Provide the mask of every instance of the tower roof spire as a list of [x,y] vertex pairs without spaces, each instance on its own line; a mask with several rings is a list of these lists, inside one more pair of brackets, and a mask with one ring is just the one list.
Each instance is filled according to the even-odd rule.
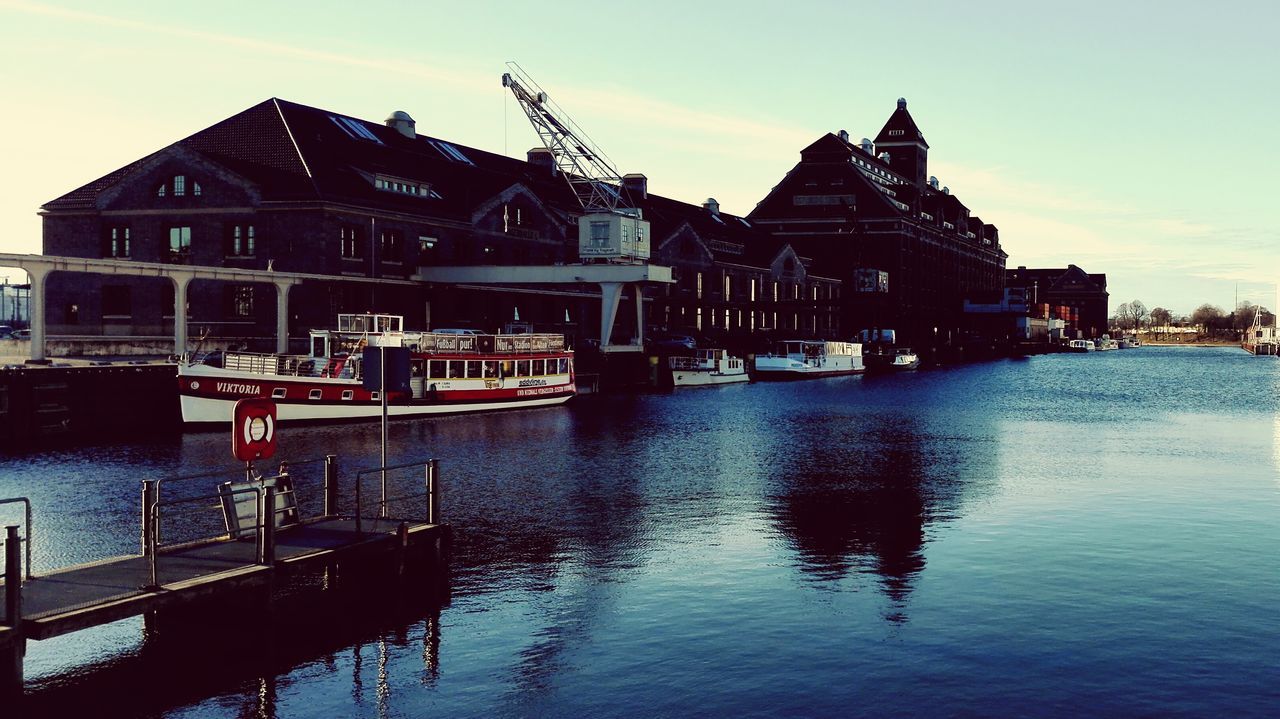
[[927,149],[928,144],[907,109],[907,102],[905,98],[898,98],[897,107],[875,139],[876,145],[913,144],[919,144]]

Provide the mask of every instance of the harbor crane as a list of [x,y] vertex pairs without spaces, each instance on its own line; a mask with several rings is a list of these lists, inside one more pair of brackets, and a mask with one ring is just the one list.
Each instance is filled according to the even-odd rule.
[[584,262],[647,262],[650,256],[649,223],[643,219],[640,209],[632,207],[622,187],[622,178],[609,159],[582,130],[517,63],[508,62],[509,71],[502,76],[503,86],[510,90],[525,113],[543,145],[552,155],[557,173],[567,181],[584,213],[579,219],[579,257]]

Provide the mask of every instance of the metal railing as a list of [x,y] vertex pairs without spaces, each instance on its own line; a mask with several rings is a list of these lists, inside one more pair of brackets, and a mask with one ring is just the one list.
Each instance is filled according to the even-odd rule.
[[0,505],[16,503],[22,503],[25,509],[24,516],[24,537],[18,540],[20,543],[25,545],[25,578],[29,581],[32,577],[32,573],[31,569],[32,565],[31,559],[32,535],[32,512],[31,503],[29,499],[25,497],[16,497],[12,498],[0,499]]
[[[437,524],[439,516],[440,485],[439,478],[439,459],[432,458],[427,460],[396,465],[369,468],[357,471],[355,477],[355,520],[357,533],[363,533],[364,501],[363,485],[369,478],[377,476],[381,481],[381,492],[378,504],[378,518],[388,518],[388,507],[391,503],[410,499],[427,498],[427,514],[425,521],[429,524]],[[418,467],[423,467],[424,491],[389,496],[387,472]]]
[[145,535],[143,553],[148,557],[149,581],[148,589],[158,588],[158,556],[161,548],[159,538],[159,516],[161,507],[207,501],[215,499],[222,500],[228,495],[254,493],[257,497],[255,519],[255,525],[241,528],[255,530],[255,558],[258,563],[267,564],[273,562],[273,541],[274,513],[270,522],[264,521],[268,507],[274,507],[274,487],[250,487],[231,489],[216,494],[185,498],[164,502],[156,501],[148,509],[151,520],[147,525],[150,531]]
[[[141,544],[143,556],[149,552],[148,537],[154,532],[156,544],[163,544],[161,525],[163,517],[162,513],[151,513],[152,505],[171,506],[180,502],[162,502],[161,488],[171,483],[213,478],[238,477],[248,479],[257,479],[246,474],[246,470],[242,468],[233,470],[227,469],[142,481]],[[322,491],[322,516],[334,516],[337,512],[337,455],[326,455],[325,457],[296,461],[280,461],[280,474],[287,474],[297,479],[294,469],[324,463]],[[303,506],[298,505],[299,517],[303,517]]]

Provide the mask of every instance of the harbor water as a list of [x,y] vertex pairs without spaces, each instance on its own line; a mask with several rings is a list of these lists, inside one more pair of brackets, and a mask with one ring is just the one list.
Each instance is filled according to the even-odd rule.
[[[1145,348],[1000,361],[899,374],[585,397],[559,408],[397,422],[390,425],[391,463],[439,457],[444,487],[443,512],[455,535],[447,599],[375,586],[354,613],[299,610],[248,637],[229,632],[167,644],[147,637],[140,618],[29,645],[27,663],[30,714],[91,705],[99,715],[188,717],[799,716],[1273,716],[1280,705],[1280,551],[1280,362],[1232,348]],[[140,426],[133,441],[42,448],[0,455],[0,496],[28,495],[35,505],[35,571],[137,550],[139,480],[231,465],[228,436]],[[337,453],[345,473],[378,463],[377,424],[281,428],[280,455],[297,460]]]

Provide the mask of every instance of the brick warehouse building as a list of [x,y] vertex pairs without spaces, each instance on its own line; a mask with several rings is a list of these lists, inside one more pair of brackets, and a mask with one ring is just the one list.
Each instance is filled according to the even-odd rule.
[[[379,124],[272,98],[43,205],[45,255],[110,258],[378,279],[411,280],[418,267],[438,265],[551,265],[577,262],[576,217],[582,210],[545,150],[530,151],[527,163],[417,134],[415,122],[401,111]],[[834,322],[830,301],[839,295],[838,280],[813,276],[788,245],[741,218],[648,194],[643,175],[626,180],[634,203],[651,222],[656,261],[670,261],[681,283],[675,288],[649,289],[649,325],[738,337],[783,328],[794,334],[820,334]],[[410,328],[458,326],[495,330],[516,317],[540,329],[587,337],[598,324],[599,296],[592,286],[417,286],[308,282],[292,290],[288,325],[296,343],[309,328],[331,326],[337,313],[375,310],[403,314]],[[172,332],[173,288],[168,280],[56,273],[48,279],[46,306],[50,333],[66,335],[165,336]],[[256,338],[275,332],[273,287],[196,279],[188,290],[188,320],[194,336],[207,331],[212,338]],[[634,333],[634,313],[622,309],[618,334]],[[681,255],[691,240],[697,252]]]
[[825,135],[802,150],[800,161],[747,216],[751,222],[787,242],[848,288],[839,304],[840,324],[846,334],[873,328],[897,328],[903,341],[924,347],[939,347],[958,340],[965,327],[963,300],[969,293],[1002,289],[1007,255],[1001,247],[997,227],[978,218],[955,196],[926,173],[928,144],[907,110],[906,101],[899,98],[897,107],[875,139],[852,144],[846,132]]
[[1090,274],[1073,264],[1066,268],[1032,269],[1022,266],[1006,271],[1006,283],[1009,288],[1022,288],[1029,304],[1036,305],[1063,306],[1071,309],[1073,316],[1079,316],[1072,329],[1079,331],[1086,338],[1098,338],[1108,330],[1109,298],[1106,274]]

